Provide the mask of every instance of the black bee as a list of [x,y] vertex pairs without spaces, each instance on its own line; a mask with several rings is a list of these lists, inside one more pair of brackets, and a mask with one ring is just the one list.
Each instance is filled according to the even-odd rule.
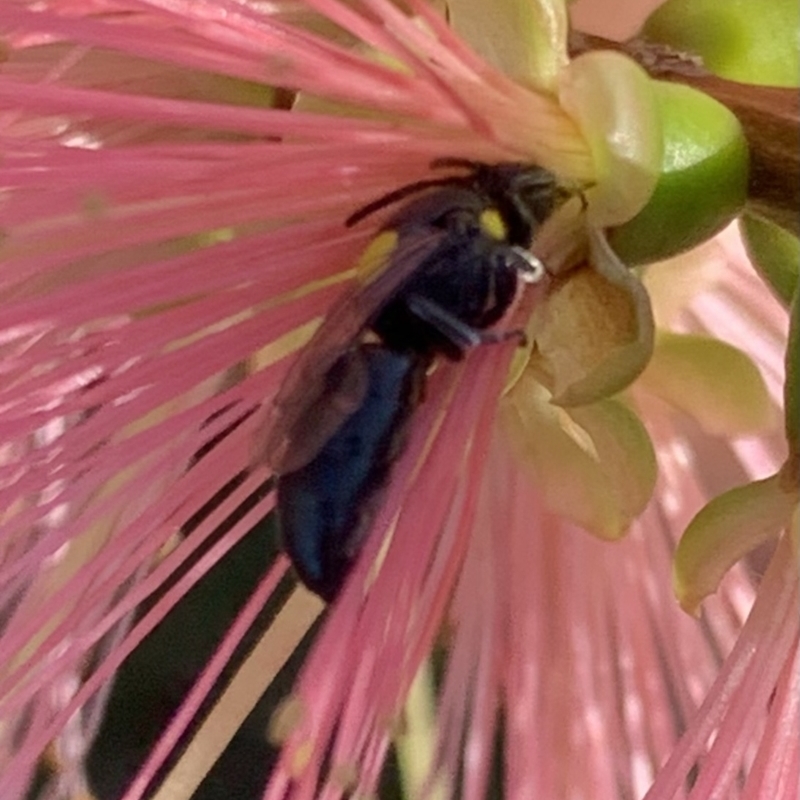
[[303,582],[327,601],[335,597],[350,569],[376,508],[381,488],[387,483],[392,465],[403,450],[412,413],[422,396],[428,361],[412,352],[399,352],[377,344],[360,344],[345,352],[326,375],[327,384],[334,398],[342,378],[350,371],[357,372],[364,381],[364,394],[353,413],[345,417],[341,425],[307,464],[280,477],[277,484],[279,519],[284,546]]
[[540,167],[517,163],[487,164],[444,158],[431,166],[465,169],[467,173],[417,182],[384,196],[351,216],[345,224],[352,225],[383,207],[420,192],[391,218],[366,251],[383,267],[332,310],[297,361],[270,408],[270,416],[257,443],[259,460],[265,460],[277,475],[277,510],[284,546],[304,584],[328,601],[336,596],[355,561],[393,465],[402,451],[412,413],[423,397],[426,374],[437,356],[459,361],[474,346],[525,337],[522,332],[489,330],[511,308],[521,282],[537,282],[545,276],[544,267],[529,251],[535,232],[553,210],[560,192],[553,175]]

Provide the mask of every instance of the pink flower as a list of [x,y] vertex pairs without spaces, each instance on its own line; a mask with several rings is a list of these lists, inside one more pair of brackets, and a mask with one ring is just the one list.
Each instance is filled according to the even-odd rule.
[[[697,613],[700,601],[718,588],[725,574],[743,555],[746,570],[760,577],[758,596],[742,631],[696,715],[649,790],[645,800],[684,796],[687,774],[699,766],[689,797],[793,798],[796,794],[800,751],[798,704],[798,648],[800,637],[796,535],[798,492],[791,482],[791,460],[787,461],[785,444],[771,437],[749,438],[733,437],[728,441],[733,459],[708,458],[700,474],[705,481],[718,482],[720,473],[731,467],[744,473],[738,478],[728,477],[729,484],[750,483],[719,494],[692,520],[677,549],[674,571],[676,591],[686,609]],[[759,366],[775,404],[781,403],[784,366],[773,347],[786,333],[786,314],[773,299],[762,292],[736,242],[729,243],[734,291],[718,286],[714,292],[696,294],[684,323],[692,326],[701,318],[709,331],[748,352]],[[747,380],[737,381],[737,415],[749,405]],[[717,422],[728,415],[725,409],[717,407],[717,414],[706,418]]]
[[[628,220],[645,204],[657,179],[661,133],[647,112],[648,82],[625,63],[567,62],[562,4],[538,3],[519,53],[537,52],[533,66],[520,56],[492,66],[463,43],[425,3],[412,1],[407,12],[385,0],[256,4],[219,0],[54,0],[0,6],[10,52],[1,77],[3,226],[0,416],[0,554],[0,797],[22,797],[46,748],[59,764],[49,788],[56,797],[86,791],[84,764],[110,682],[122,663],[186,592],[274,507],[265,467],[248,469],[262,413],[319,318],[361,277],[354,268],[380,222],[345,228],[342,220],[383,193],[427,176],[436,157],[536,162],[586,190],[590,217],[600,227]],[[395,745],[408,791],[484,797],[500,722],[507,797],[586,798],[674,797],[720,724],[692,797],[758,796],[756,786],[789,787],[797,772],[797,672],[796,571],[784,566],[788,543],[782,539],[741,639],[734,644],[755,596],[753,566],[734,566],[699,624],[676,607],[670,582],[673,544],[698,510],[722,488],[777,472],[786,454],[769,429],[779,403],[786,330],[781,311],[730,244],[712,245],[689,274],[694,290],[678,296],[658,266],[646,275],[659,323],[676,333],[704,334],[728,341],[749,356],[700,403],[681,404],[676,383],[664,383],[664,339],[656,339],[654,361],[621,399],[617,395],[644,369],[653,346],[652,320],[642,285],[591,232],[592,266],[578,266],[588,246],[582,208],[554,222],[542,251],[557,274],[543,296],[522,301],[536,350],[518,365],[513,344],[476,350],[462,365],[437,368],[362,554],[272,728],[283,754],[265,783],[265,798],[374,793],[387,752]],[[323,607],[302,587],[291,596],[165,778],[158,796],[189,797]],[[264,577],[123,796],[141,798],[182,737],[245,633],[290,567],[282,555]],[[588,96],[604,99],[611,126],[617,87],[625,109],[644,103],[621,152],[610,145]],[[730,412],[715,429],[701,408],[736,389],[743,374],[751,392],[747,416]],[[257,501],[220,539],[211,535],[245,500]],[[429,677],[432,652],[445,653],[444,678],[436,688]],[[227,485],[231,492],[211,513],[197,513]],[[133,623],[133,611],[161,590],[153,606]]]

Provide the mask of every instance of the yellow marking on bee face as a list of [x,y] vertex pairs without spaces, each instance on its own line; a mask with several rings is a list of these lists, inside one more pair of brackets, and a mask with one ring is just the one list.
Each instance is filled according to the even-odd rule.
[[500,213],[496,208],[487,208],[480,214],[480,226],[483,231],[493,238],[499,241],[505,241],[508,235],[508,231]]
[[376,235],[366,248],[358,260],[356,266],[356,273],[359,281],[365,283],[372,279],[386,264],[392,252],[397,246],[399,236],[396,230],[385,230]]

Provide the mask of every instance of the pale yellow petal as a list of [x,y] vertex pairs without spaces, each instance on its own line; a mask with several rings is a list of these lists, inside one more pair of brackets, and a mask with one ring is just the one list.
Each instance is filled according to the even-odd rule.
[[563,0],[448,0],[448,15],[451,26],[487,61],[521,84],[551,92],[555,91],[558,73],[568,62],[567,47],[568,15]]
[[779,534],[788,524],[796,510],[798,499],[796,492],[788,492],[782,489],[780,475],[735,488],[715,498],[696,515],[682,537],[676,552],[673,570],[673,583],[675,592],[682,607],[690,613],[696,613],[700,602],[715,591],[727,571],[741,558],[761,543]]
[[646,366],[652,352],[654,328],[649,298],[638,278],[620,263],[598,231],[589,231],[592,250],[592,264],[570,272],[556,281],[553,291],[534,316],[532,327],[537,349],[529,365],[552,391],[555,403],[566,406],[582,405],[616,393],[633,381]]
[[550,511],[571,520],[600,538],[613,540],[625,534],[631,522],[644,509],[655,486],[656,470],[654,451],[644,427],[632,411],[619,401],[609,400],[569,411],[552,406],[548,392],[528,374],[523,376],[503,402],[501,408],[501,424],[508,437],[509,445],[518,456]]
[[663,139],[659,113],[650,80],[646,73],[630,59],[618,53],[607,51],[598,51],[581,55],[568,64],[559,77],[559,95],[562,106],[578,124],[591,149],[594,160],[596,185],[587,190],[590,218],[597,227],[608,227],[620,224],[630,219],[644,207],[655,188],[662,167]]
[[709,433],[730,436],[758,433],[775,427],[778,421],[777,412],[768,394],[764,381],[755,365],[745,353],[724,342],[705,336],[661,332],[657,337],[652,359],[637,385],[663,399],[691,416]]

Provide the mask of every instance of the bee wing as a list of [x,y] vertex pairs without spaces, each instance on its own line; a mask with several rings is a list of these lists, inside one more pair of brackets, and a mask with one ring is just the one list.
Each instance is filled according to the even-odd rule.
[[431,253],[438,247],[445,235],[445,231],[423,226],[403,232],[394,248],[388,249],[369,281],[349,292],[331,310],[289,370],[281,387],[267,408],[254,439],[253,464],[266,464],[278,475],[295,471],[310,462],[347,417],[359,407],[367,388],[366,368],[363,359],[354,356],[352,348],[363,333],[369,320]]

